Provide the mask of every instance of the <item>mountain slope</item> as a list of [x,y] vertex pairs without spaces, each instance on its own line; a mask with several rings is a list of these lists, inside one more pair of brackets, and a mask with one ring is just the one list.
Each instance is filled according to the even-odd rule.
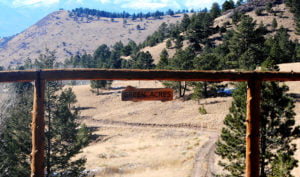
[[[126,43],[130,40],[132,40],[138,43],[144,41],[148,35],[152,34],[158,27],[161,23],[166,22],[167,24],[174,23],[181,20],[181,14],[175,17],[165,16],[161,19],[140,19],[133,21],[127,18],[125,23],[122,18],[117,18],[113,19],[101,17],[100,19],[90,16],[87,18],[80,17],[76,19],[69,16],[70,12],[62,10],[61,11],[57,11],[50,14],[23,32],[16,36],[4,45],[0,47],[0,65],[6,66],[19,64],[28,58],[34,59],[47,48],[51,50],[56,50],[58,59],[58,61],[62,61],[74,54],[92,53],[100,44],[106,44],[109,46],[119,41]],[[137,28],[138,24],[141,27],[139,31]]]
[[[248,15],[252,17],[256,22],[258,25],[262,22],[271,32],[271,28],[273,19],[276,19],[278,25],[277,29],[281,26],[288,29],[288,32],[291,37],[291,40],[300,40],[300,36],[295,34],[295,28],[294,15],[290,12],[290,8],[288,7],[284,4],[277,4],[272,7],[272,13],[268,13],[266,10],[262,11],[262,15],[258,16],[255,12],[255,9],[246,13],[246,15]],[[215,19],[214,27],[215,26],[220,26],[220,27],[227,22],[232,22],[231,18],[233,14],[233,10],[232,10],[226,14]]]
[[[259,2],[259,6],[255,7],[250,3],[249,8],[246,3],[241,7],[248,10],[245,14],[251,16],[255,20],[258,26],[262,22],[267,28],[271,32],[266,35],[270,36],[275,34],[275,32],[272,32],[272,22],[275,18],[278,24],[277,30],[282,26],[288,29],[288,33],[292,41],[296,40],[300,41],[300,35],[296,35],[295,31],[295,27],[294,16],[290,11],[289,7],[284,4],[276,4],[272,7],[273,13],[269,13],[265,10],[263,11],[261,16],[256,15],[255,10],[257,8],[261,8],[261,2]],[[232,23],[233,10],[229,10],[229,11],[225,13],[221,16],[215,19],[213,27],[223,27],[225,23],[229,23],[232,25],[226,25],[227,30],[229,30],[236,27]],[[166,48],[166,40],[152,47],[146,47],[141,51],[149,51],[153,58],[156,65],[159,61],[162,50]],[[223,36],[219,32],[210,36],[210,39],[214,39],[213,43],[217,45],[220,44]],[[167,49],[170,57],[172,57],[176,51],[176,49]],[[186,40],[184,43],[185,48],[188,45]]]

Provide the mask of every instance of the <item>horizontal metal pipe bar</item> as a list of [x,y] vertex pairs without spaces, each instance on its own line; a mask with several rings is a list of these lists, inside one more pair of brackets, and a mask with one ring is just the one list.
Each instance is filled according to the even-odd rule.
[[0,71],[0,82],[28,82],[36,80],[36,72],[41,72],[41,79],[48,80],[116,80],[158,80],[181,81],[247,81],[254,78],[263,81],[300,81],[300,72],[268,72],[246,71],[241,72],[237,71],[198,71],[190,70],[186,71],[180,70],[140,70],[118,69],[44,69],[46,70],[32,71],[34,70],[24,71]]

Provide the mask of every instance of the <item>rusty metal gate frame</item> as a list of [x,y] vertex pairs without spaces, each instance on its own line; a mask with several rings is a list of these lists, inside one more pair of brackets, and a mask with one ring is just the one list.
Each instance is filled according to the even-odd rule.
[[165,70],[135,70],[113,69],[46,69],[36,71],[32,70],[24,71],[0,71],[0,83],[11,82],[34,82],[34,92],[32,118],[32,122],[31,126],[32,132],[31,174],[31,177],[43,177],[45,173],[44,171],[45,167],[44,163],[45,159],[44,153],[45,141],[44,128],[45,130],[44,113],[44,101],[45,85],[46,81],[61,80],[157,80],[180,81],[226,81],[247,82],[248,85],[247,90],[246,141],[246,177],[259,177],[259,152],[260,120],[260,99],[261,83],[264,81],[300,81],[300,73],[296,72],[244,72],[222,71],[199,71]]

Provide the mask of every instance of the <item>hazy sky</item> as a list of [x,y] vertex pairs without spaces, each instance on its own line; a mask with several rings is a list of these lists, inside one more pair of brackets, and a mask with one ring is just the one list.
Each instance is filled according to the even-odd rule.
[[0,37],[5,37],[13,35],[21,32],[30,26],[34,24],[39,20],[48,14],[61,8],[69,10],[79,7],[84,7],[102,10],[117,12],[121,12],[124,10],[130,12],[145,12],[158,10],[162,11],[166,11],[168,9],[196,9],[194,10],[201,9],[207,7],[209,10],[213,2],[217,2],[221,4],[226,0],[0,0]]

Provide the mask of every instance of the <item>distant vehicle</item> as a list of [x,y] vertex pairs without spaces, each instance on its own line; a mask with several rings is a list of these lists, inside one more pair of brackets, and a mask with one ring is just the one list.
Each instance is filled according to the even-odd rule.
[[224,88],[217,91],[217,93],[218,96],[232,96],[233,93],[236,88],[230,88],[226,89]]

